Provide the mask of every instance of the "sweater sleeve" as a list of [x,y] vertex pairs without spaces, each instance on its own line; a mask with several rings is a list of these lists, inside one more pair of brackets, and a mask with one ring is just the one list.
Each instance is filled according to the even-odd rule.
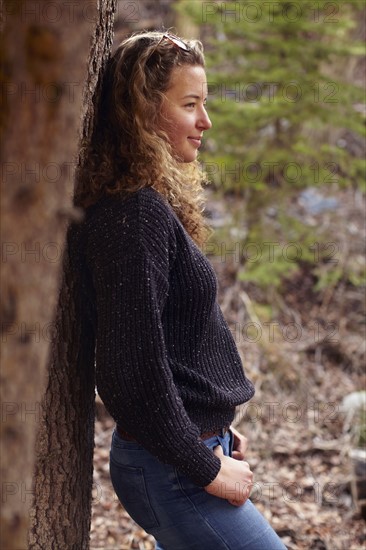
[[[169,273],[175,244],[170,212],[160,202],[147,209],[142,201],[138,209],[138,218],[128,222],[124,235],[118,233],[118,222],[113,230],[99,238],[106,238],[103,255],[108,250],[108,261],[99,262],[99,268],[95,277],[98,322],[97,341],[97,379],[98,391],[107,408],[116,421],[142,445],[161,461],[173,465],[200,487],[207,485],[217,476],[221,462],[199,438],[199,429],[188,417],[174,382],[165,345],[162,321],[162,314],[169,291]],[[127,252],[124,245],[129,232],[134,245]]]

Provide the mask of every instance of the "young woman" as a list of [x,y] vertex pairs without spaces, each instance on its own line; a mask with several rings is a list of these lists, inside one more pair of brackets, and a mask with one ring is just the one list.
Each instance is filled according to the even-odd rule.
[[84,222],[73,228],[70,241],[78,269],[82,271],[96,335],[96,371],[98,392],[117,425],[113,435],[110,462],[111,479],[119,499],[133,519],[157,539],[157,549],[172,550],[260,550],[284,550],[283,544],[248,498],[254,477],[245,459],[246,439],[230,426],[237,406],[249,400],[254,394],[253,384],[246,378],[236,346],[217,302],[217,280],[212,267],[200,249],[209,234],[202,213],[202,176],[196,159],[203,135],[212,126],[206,110],[207,83],[201,42],[194,40],[186,42],[168,33],[144,32],[125,39],[110,59],[105,76],[91,146],[85,153],[87,160],[80,176],[75,203],[86,211]]

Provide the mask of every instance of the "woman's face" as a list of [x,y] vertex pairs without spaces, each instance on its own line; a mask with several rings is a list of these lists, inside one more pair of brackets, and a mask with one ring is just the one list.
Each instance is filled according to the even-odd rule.
[[203,132],[211,127],[212,125],[205,108],[207,93],[207,82],[204,68],[198,65],[184,65],[173,69],[170,80],[168,89],[165,93],[161,109],[161,121],[160,126],[167,134],[177,160],[181,162],[191,162],[196,159]]

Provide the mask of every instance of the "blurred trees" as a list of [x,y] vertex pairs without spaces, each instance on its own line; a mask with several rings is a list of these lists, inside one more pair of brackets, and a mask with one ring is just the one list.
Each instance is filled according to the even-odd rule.
[[[255,243],[271,257],[267,242],[279,244],[273,250],[272,266],[254,261],[249,262],[241,276],[264,286],[280,284],[283,276],[297,269],[297,262],[283,256],[281,248],[291,240],[301,247],[301,259],[311,263],[316,255],[311,247],[319,238],[314,228],[289,215],[287,208],[292,197],[305,187],[322,185],[335,188],[349,185],[365,188],[365,164],[362,154],[364,130],[364,90],[348,79],[348,67],[365,53],[363,44],[354,38],[358,19],[364,16],[365,8],[362,2],[325,1],[313,2],[287,2],[283,0],[274,2],[194,2],[181,0],[177,6],[180,13],[190,16],[200,27],[206,54],[209,89],[208,107],[213,126],[208,135],[206,147],[202,155],[209,179],[216,187],[244,198],[245,209],[242,218],[244,224],[243,243]],[[352,137],[358,145],[355,152],[344,136]]]

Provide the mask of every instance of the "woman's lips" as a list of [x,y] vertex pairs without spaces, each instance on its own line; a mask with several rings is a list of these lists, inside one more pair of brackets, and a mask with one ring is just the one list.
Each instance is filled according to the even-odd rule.
[[201,139],[199,138],[192,137],[188,137],[188,138],[197,148],[201,146]]

